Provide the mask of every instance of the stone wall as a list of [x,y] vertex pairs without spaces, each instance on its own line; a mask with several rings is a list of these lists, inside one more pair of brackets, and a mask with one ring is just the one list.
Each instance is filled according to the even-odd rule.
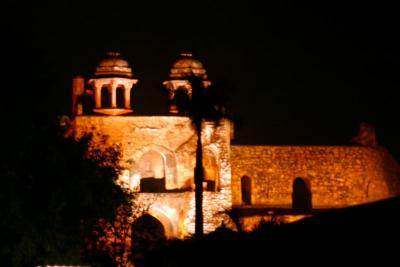
[[[383,147],[345,146],[230,146],[231,126],[227,121],[217,126],[210,123],[203,123],[203,154],[212,156],[217,168],[217,192],[204,192],[204,228],[206,232],[212,231],[228,218],[222,213],[233,206],[242,206],[241,181],[242,176],[248,176],[251,181],[251,197],[252,207],[290,208],[292,203],[292,190],[294,178],[301,177],[310,185],[313,208],[331,208],[348,206],[386,198],[400,193],[400,172],[399,165]],[[165,167],[166,190],[171,192],[149,193],[137,193],[136,207],[141,213],[144,207],[151,214],[162,222],[169,237],[182,237],[194,233],[195,203],[193,188],[193,171],[195,163],[196,136],[188,118],[176,116],[77,116],[74,121],[75,136],[79,137],[86,133],[96,133],[92,146],[102,146],[100,135],[105,136],[107,145],[118,144],[122,150],[121,164],[125,170],[122,179],[136,192],[135,178],[140,177],[139,163],[145,153],[155,151],[161,154]]]
[[[179,117],[157,117],[153,116],[145,117],[121,116],[77,116],[75,120],[76,135],[79,136],[86,132],[94,132],[105,136],[109,145],[117,144],[121,147],[122,155],[122,164],[125,169],[129,170],[129,176],[133,176],[138,170],[139,161],[142,155],[149,151],[157,151],[164,155],[170,155],[175,163],[172,167],[176,169],[179,174],[179,181],[176,182],[176,186],[181,185],[191,178],[191,166],[194,166],[194,158],[196,137],[194,132],[190,126],[190,122],[187,118]],[[173,181],[167,180],[167,186],[172,186]],[[100,145],[99,139],[95,139],[96,145]]]
[[232,188],[233,194],[232,198],[234,206],[242,205],[241,186],[241,177],[246,175],[251,178],[252,206],[260,206],[290,208],[292,201],[291,197],[293,182],[296,177],[301,177],[309,183],[312,195],[312,202],[313,208],[324,208],[341,207],[374,201],[396,195],[400,193],[399,185],[400,173],[399,165],[383,147],[374,148],[358,146],[232,146],[231,162],[232,166]]
[[[177,193],[137,193],[135,196],[135,205],[134,209],[135,217],[148,213],[158,219],[164,226],[167,238],[182,238],[194,234],[195,228],[195,197],[193,191]],[[213,231],[223,223],[227,225],[231,223],[229,218],[224,212],[231,207],[231,197],[225,192],[204,192],[203,199],[204,232],[208,233]]]
[[[96,133],[92,145],[102,147],[101,136],[105,136],[107,145],[117,145],[121,147],[122,157],[121,164],[125,170],[122,180],[135,191],[139,190],[136,183],[141,181],[139,161],[146,152],[155,151],[161,154],[165,162],[166,190],[186,190],[186,192],[176,193],[171,192],[165,193],[139,193],[137,198],[142,201],[141,205],[149,206],[153,205],[153,214],[155,209],[171,216],[168,223],[164,217],[161,221],[168,232],[169,230],[176,237],[193,233],[194,229],[194,209],[193,178],[195,162],[196,136],[188,117],[172,116],[77,116],[74,121],[75,136],[79,137],[86,133]],[[219,212],[231,208],[231,196],[230,133],[231,127],[228,122],[222,122],[217,127],[211,123],[203,123],[203,152],[208,155],[213,155],[217,168],[217,181],[218,192],[205,192],[204,199],[204,222],[206,231],[211,231],[220,225],[222,218]]]

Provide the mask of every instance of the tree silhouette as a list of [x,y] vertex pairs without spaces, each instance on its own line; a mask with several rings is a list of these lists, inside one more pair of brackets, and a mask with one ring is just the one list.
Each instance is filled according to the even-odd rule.
[[10,145],[4,146],[0,168],[1,185],[0,190],[0,221],[2,229],[0,236],[0,266],[33,266],[58,263],[71,264],[79,264],[83,238],[92,228],[99,218],[110,220],[114,218],[117,208],[130,201],[131,195],[115,183],[120,169],[117,164],[120,156],[118,147],[90,148],[90,135],[77,140],[71,137],[66,139],[57,122],[45,122],[26,122],[21,126],[17,134],[9,140]]
[[104,219],[99,219],[97,224],[91,228],[91,233],[85,238],[85,246],[83,250],[83,254],[84,260],[94,266],[128,266],[131,256],[131,226],[133,221],[132,214],[132,205],[124,205],[118,208],[115,218],[111,221]]
[[217,127],[224,118],[230,118],[224,105],[226,101],[223,88],[207,83],[200,77],[191,74],[183,78],[189,82],[190,89],[188,93],[187,88],[183,87],[177,89],[171,103],[176,106],[179,114],[187,116],[191,119],[192,124],[197,136],[196,153],[196,163],[194,171],[195,193],[195,236],[200,238],[203,234],[203,213],[202,208],[203,204],[203,192],[204,170],[203,161],[202,140],[201,138],[203,121],[214,122]]

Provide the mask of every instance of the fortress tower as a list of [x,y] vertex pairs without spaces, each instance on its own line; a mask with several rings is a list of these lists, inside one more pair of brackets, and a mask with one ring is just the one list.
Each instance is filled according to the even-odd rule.
[[133,76],[132,70],[127,61],[122,58],[120,53],[116,52],[108,52],[106,58],[101,61],[96,68],[93,79],[92,77],[87,84],[92,86],[92,90],[85,91],[84,81],[82,77],[76,77],[73,81],[73,114],[78,115],[83,115],[83,102],[79,103],[78,99],[91,94],[95,96],[93,100],[94,106],[93,112],[96,113],[110,115],[121,115],[133,112],[130,98],[131,90],[138,80],[132,78]]
[[[211,83],[207,78],[206,70],[201,62],[193,58],[191,53],[181,53],[180,56],[181,56],[173,65],[170,71],[170,80],[165,81],[163,84],[168,91],[169,95],[169,100],[173,100],[175,93],[178,89],[184,89],[189,96],[193,95],[192,94],[192,89],[190,83],[186,79],[186,77],[193,75],[203,80],[204,86],[206,89]],[[170,113],[174,114],[178,113],[177,107],[170,103]]]
[[[175,107],[171,106],[171,116],[141,116],[134,113],[130,103],[130,90],[139,81],[133,78],[132,67],[117,53],[107,53],[107,57],[98,64],[93,77],[86,82],[82,76],[73,79],[73,96],[74,130],[77,137],[89,132],[94,134],[93,146],[103,146],[100,136],[107,136],[107,145],[118,144],[121,148],[122,158],[120,163],[124,170],[120,180],[123,185],[129,187],[136,195],[135,199],[138,210],[148,210],[147,214],[138,214],[138,218],[145,215],[160,222],[167,238],[180,238],[194,233],[194,174],[196,143],[197,137],[188,117],[178,115]],[[213,231],[228,216],[220,214],[231,207],[231,190],[230,150],[231,124],[226,121],[217,126],[207,122],[203,122],[203,164],[205,169],[204,194],[204,227],[206,232]],[[191,89],[185,75],[193,74],[204,79],[204,83],[211,84],[207,79],[206,71],[201,62],[195,59],[190,54],[182,54],[178,60],[174,62],[170,71],[170,80],[164,82],[172,100],[175,91],[183,87],[191,96]]]
[[[276,146],[262,145],[258,146],[240,145],[231,145],[232,127],[230,122],[225,121],[217,125],[207,122],[203,123],[202,137],[205,173],[203,209],[204,215],[204,228],[206,232],[214,231],[223,222],[228,223],[232,221],[223,212],[232,208],[240,218],[239,224],[248,230],[260,221],[278,215],[288,220],[295,215],[311,215],[321,211],[376,201],[400,194],[400,166],[386,149],[376,143],[374,131],[364,129],[357,144],[344,146],[298,146],[294,145]],[[96,67],[93,77],[85,81],[83,77],[74,77],[72,105],[74,134],[78,137],[89,132],[96,134],[92,145],[102,146],[96,135],[107,136],[107,145],[119,144],[122,151],[121,166],[125,169],[120,179],[122,183],[136,193],[136,206],[148,212],[137,216],[148,216],[162,226],[162,231],[167,238],[180,238],[194,233],[194,190],[193,171],[195,164],[196,134],[188,117],[178,115],[176,106],[171,103],[169,116],[141,116],[133,112],[130,100],[130,92],[137,83],[130,65],[116,52],[108,54]],[[184,89],[190,97],[191,89],[187,77],[191,75],[201,78],[206,88],[210,84],[205,67],[189,53],[184,53],[173,63],[169,73],[169,79],[163,83],[168,91],[170,101],[178,89]]]

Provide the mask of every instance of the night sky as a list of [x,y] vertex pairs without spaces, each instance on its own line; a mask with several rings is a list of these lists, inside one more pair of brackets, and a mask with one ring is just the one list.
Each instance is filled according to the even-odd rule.
[[70,113],[71,78],[78,74],[89,78],[106,51],[119,50],[130,63],[139,82],[133,93],[133,102],[136,114],[160,114],[166,111],[165,96],[161,89],[161,82],[167,78],[171,65],[182,51],[189,51],[204,64],[211,80],[222,82],[228,87],[233,109],[238,119],[234,143],[253,144],[349,144],[350,139],[356,135],[359,122],[366,121],[376,126],[379,144],[384,144],[393,154],[400,155],[398,104],[397,92],[400,83],[398,76],[400,57],[398,35],[399,18],[396,8],[383,1],[352,3],[348,1],[233,1],[226,3],[219,1],[68,1],[5,1],[2,8],[3,71],[2,108],[9,118],[24,121],[34,117]]

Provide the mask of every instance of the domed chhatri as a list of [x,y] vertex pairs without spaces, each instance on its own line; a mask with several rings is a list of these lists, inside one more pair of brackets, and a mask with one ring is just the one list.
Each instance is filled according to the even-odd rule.
[[[170,101],[174,98],[175,93],[178,89],[182,89],[186,90],[187,94],[191,97],[192,93],[192,89],[190,84],[187,79],[191,76],[195,76],[203,80],[204,89],[211,85],[211,82],[207,78],[206,70],[203,65],[199,60],[193,58],[191,53],[184,52],[180,54],[180,58],[174,63],[170,71],[170,80],[162,82],[168,91]],[[170,106],[170,113],[177,114],[178,112],[177,108],[171,101]]]
[[114,76],[131,78],[133,76],[132,69],[127,61],[122,58],[120,53],[116,52],[108,52],[107,55],[108,57],[102,60],[96,68],[95,76],[98,77],[116,77]]
[[93,112],[108,115],[121,115],[131,113],[132,111],[130,96],[132,87],[139,81],[132,78],[133,74],[128,62],[121,57],[120,53],[116,52],[108,52],[107,57],[100,62],[96,69],[94,78],[89,80],[89,84],[93,85],[95,108]]
[[180,54],[181,58],[176,61],[173,65],[170,71],[170,78],[184,78],[188,76],[194,75],[203,79],[207,79],[207,75],[202,63],[200,61],[193,58],[191,53],[182,53]]

